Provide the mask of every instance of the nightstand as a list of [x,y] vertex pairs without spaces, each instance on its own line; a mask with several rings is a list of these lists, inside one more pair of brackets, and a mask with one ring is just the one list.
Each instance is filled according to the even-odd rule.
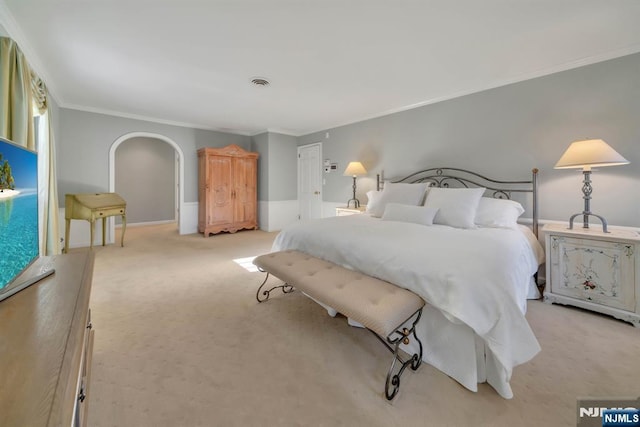
[[544,228],[546,247],[546,265],[547,287],[544,294],[544,302],[571,305],[606,314],[631,323],[636,327],[640,327],[640,233],[630,230],[612,230],[608,233],[603,233],[600,228],[585,229],[575,227],[570,231],[566,225],[546,224]]
[[361,214],[365,212],[366,210],[366,206],[360,206],[359,208],[341,207],[336,208],[336,216],[344,216],[356,214]]

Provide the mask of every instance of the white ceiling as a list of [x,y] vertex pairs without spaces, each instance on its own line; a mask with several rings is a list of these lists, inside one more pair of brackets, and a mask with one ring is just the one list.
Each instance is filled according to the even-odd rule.
[[[640,0],[627,0],[261,0],[0,0],[0,23],[16,39],[61,106],[243,134],[254,134],[267,130],[300,135],[574,67],[640,51]],[[265,77],[272,83],[265,88],[250,84],[251,77]]]

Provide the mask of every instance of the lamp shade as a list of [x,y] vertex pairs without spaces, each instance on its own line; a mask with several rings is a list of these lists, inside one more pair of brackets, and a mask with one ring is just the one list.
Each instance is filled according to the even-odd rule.
[[343,175],[346,176],[357,176],[366,175],[367,172],[361,162],[350,162],[345,170]]
[[568,148],[556,164],[554,168],[559,169],[582,168],[584,170],[590,170],[591,167],[597,167],[621,165],[630,163],[604,141],[600,139],[591,139],[589,140],[575,141]]

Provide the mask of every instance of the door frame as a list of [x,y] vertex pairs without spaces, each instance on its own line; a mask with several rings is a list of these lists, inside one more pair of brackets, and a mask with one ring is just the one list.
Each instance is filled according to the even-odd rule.
[[180,198],[182,181],[180,176],[180,172],[182,169],[180,165],[181,157],[176,149],[174,152],[174,186],[175,196],[174,194],[175,205],[174,209],[175,213],[175,220],[179,222],[180,214]]
[[309,144],[301,145],[297,147],[297,173],[298,171],[297,187],[298,205],[299,203],[298,212],[299,210],[298,219],[300,219],[300,215],[301,209],[300,210],[301,190],[301,179],[302,175],[300,158],[301,150],[308,148],[312,146],[318,146],[319,150],[319,159],[318,157],[319,166],[318,171],[319,169],[320,195],[320,209],[319,216],[320,218],[324,217],[323,212],[323,185],[324,187],[323,166],[322,142],[315,142]]
[[[178,181],[176,190],[179,196],[176,200],[178,207],[178,214],[177,218],[179,235],[187,233],[185,229],[184,208],[184,191],[183,187],[184,183],[184,155],[182,150],[176,142],[166,136],[159,134],[147,132],[130,132],[119,137],[111,146],[109,152],[109,192],[115,192],[115,152],[119,145],[132,138],[141,137],[151,138],[160,140],[172,146],[177,154],[178,158],[178,169],[177,173]],[[115,241],[115,217],[107,218],[109,225],[108,235],[110,244]]]

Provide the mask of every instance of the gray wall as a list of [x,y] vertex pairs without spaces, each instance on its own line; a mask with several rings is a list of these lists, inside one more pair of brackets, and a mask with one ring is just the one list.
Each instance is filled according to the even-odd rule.
[[[175,195],[176,153],[171,145],[162,140],[151,138],[138,137],[129,139],[119,145],[115,153],[115,192],[122,196],[127,202],[127,223],[135,223],[175,220],[176,199]],[[116,217],[118,224],[121,217]]]
[[251,150],[259,153],[258,164],[258,192],[257,196],[260,201],[269,201],[269,133],[261,133],[263,134],[256,135],[251,138]]
[[197,202],[197,149],[204,147],[220,147],[234,143],[248,150],[250,146],[250,137],[246,136],[169,125],[69,109],[60,108],[60,130],[57,140],[58,189],[60,206],[64,206],[64,193],[101,192],[108,191],[109,181],[108,171],[109,165],[109,149],[119,137],[132,132],[148,132],[162,135],[172,140],[181,147],[185,157],[185,181],[183,185],[185,202]]
[[297,200],[297,138],[292,136],[270,132],[252,136],[252,150],[259,152],[260,156],[258,163],[258,199],[262,201],[276,201]]
[[532,167],[540,168],[540,214],[543,219],[568,220],[569,215],[583,211],[581,170],[554,170],[553,166],[572,141],[585,138],[602,138],[630,161],[631,165],[603,168],[592,173],[594,193],[591,210],[604,216],[614,225],[640,226],[640,95],[640,53],[510,85],[378,118],[298,137],[298,145],[321,141],[323,145],[323,157],[338,163],[338,173],[325,174],[326,182],[323,193],[325,201],[341,201],[350,194],[352,180],[341,175],[349,160],[361,160],[369,172],[369,177],[358,178],[358,197],[365,202],[364,192],[375,187],[375,174],[383,170],[386,177],[399,177],[422,168],[440,166],[453,166],[471,169],[498,178],[528,178]]
[[297,200],[297,138],[292,136],[274,133],[269,133],[269,157],[270,161],[269,176],[269,200],[274,201]]

